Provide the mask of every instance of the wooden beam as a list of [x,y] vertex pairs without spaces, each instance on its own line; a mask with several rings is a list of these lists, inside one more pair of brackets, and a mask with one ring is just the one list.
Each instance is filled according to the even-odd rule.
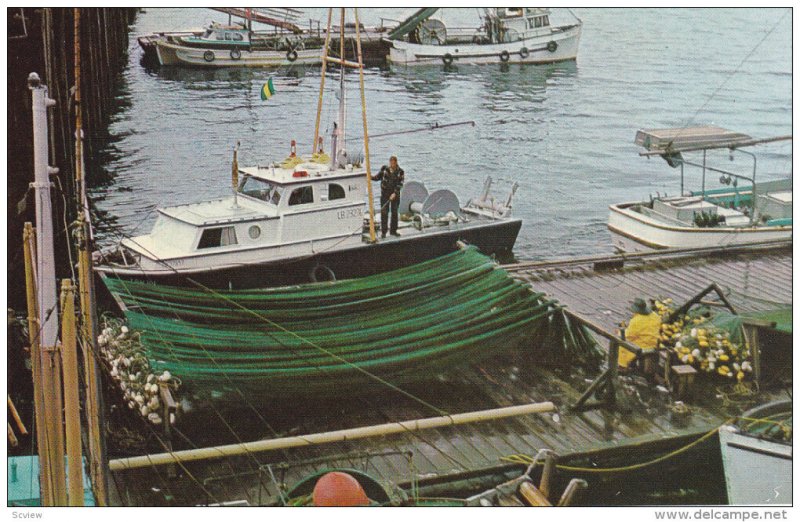
[[346,67],[357,69],[361,67],[359,63],[347,60],[329,56],[327,58],[327,62],[336,64],[341,66]]
[[112,471],[116,471],[183,462],[229,457],[252,453],[301,447],[403,433],[463,424],[493,420],[530,414],[551,412],[555,410],[555,405],[551,402],[541,402],[495,409],[478,411],[428,418],[382,424],[299,436],[295,436],[236,444],[172,452],[111,460],[108,465]]

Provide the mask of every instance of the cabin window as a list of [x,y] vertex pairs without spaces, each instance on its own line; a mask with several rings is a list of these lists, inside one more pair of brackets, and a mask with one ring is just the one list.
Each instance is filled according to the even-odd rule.
[[345,190],[341,185],[335,184],[329,184],[328,189],[328,199],[331,200],[342,199],[346,197]]
[[547,15],[542,17],[543,22],[542,25],[544,26],[548,26],[550,25],[549,20],[549,15],[548,17]]
[[197,247],[199,249],[211,248],[223,246],[236,245],[237,241],[235,229],[233,226],[223,227],[204,229]]
[[282,190],[281,188],[275,188],[272,194],[271,198],[270,203],[276,206],[279,204],[281,198]]
[[291,194],[288,202],[289,206],[313,203],[313,188],[310,186],[306,186],[295,189]]
[[273,197],[276,191],[274,185],[266,181],[246,175],[240,184],[239,189],[240,193],[264,201],[269,202],[271,197]]
[[224,37],[226,41],[227,40],[231,40],[231,33],[228,33],[226,32]]
[[243,35],[240,33],[234,33],[233,36],[233,40],[240,41],[244,40],[243,39]]
[[542,17],[535,17],[534,22],[534,26],[535,28],[539,28],[542,27],[543,23],[542,25],[543,20]]

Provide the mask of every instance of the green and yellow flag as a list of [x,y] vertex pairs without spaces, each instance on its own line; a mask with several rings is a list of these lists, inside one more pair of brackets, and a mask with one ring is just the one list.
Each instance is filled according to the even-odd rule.
[[274,87],[272,78],[268,78],[270,79],[262,86],[261,91],[261,100],[268,100],[276,92]]

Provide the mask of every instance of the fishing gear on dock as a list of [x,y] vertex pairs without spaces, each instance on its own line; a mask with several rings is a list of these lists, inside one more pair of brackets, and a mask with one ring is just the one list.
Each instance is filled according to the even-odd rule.
[[245,390],[268,390],[273,394],[286,395],[307,394],[337,387],[344,378],[352,388],[376,383],[357,369],[364,368],[394,382],[407,382],[446,371],[453,365],[477,360],[536,339],[532,348],[543,363],[564,366],[597,362],[597,346],[581,328],[573,326],[556,303],[513,279],[473,247],[400,270],[356,280],[265,290],[209,292],[107,278],[106,285],[125,306],[129,328],[140,333],[147,356],[157,372],[168,368],[197,390],[223,390],[220,370]]

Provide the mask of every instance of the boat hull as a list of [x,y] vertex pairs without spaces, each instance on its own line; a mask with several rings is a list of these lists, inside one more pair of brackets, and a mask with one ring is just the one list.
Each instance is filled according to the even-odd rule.
[[522,223],[520,219],[507,219],[454,229],[446,228],[421,234],[387,238],[372,244],[361,242],[345,247],[288,258],[284,258],[213,269],[185,271],[163,267],[156,271],[145,271],[134,268],[125,268],[102,265],[95,268],[99,273],[132,279],[152,281],[170,285],[185,285],[188,279],[213,288],[254,288],[278,286],[336,279],[346,279],[365,276],[411,265],[455,251],[461,242],[476,246],[485,254],[509,255],[514,245]]
[[411,43],[395,40],[389,40],[392,46],[389,52],[388,61],[396,65],[447,65],[452,58],[452,65],[469,64],[514,63],[542,64],[573,60],[577,58],[581,29],[580,24],[561,31],[546,35],[533,37],[509,43],[483,44],[429,45]]
[[622,252],[643,252],[673,248],[699,248],[743,245],[773,241],[788,240],[792,239],[792,226],[727,227],[701,228],[668,225],[634,211],[631,207],[646,204],[641,202],[611,205],[608,225],[614,247]]
[[[283,51],[266,51],[241,49],[237,50],[239,54],[234,53],[230,50],[213,49],[200,47],[192,47],[180,45],[163,40],[159,40],[154,43],[159,64],[165,66],[186,66],[211,68],[228,67],[275,67],[295,65],[317,65],[321,64],[322,49],[307,49],[295,51],[296,55]],[[210,61],[207,57],[212,57]]]
[[720,448],[722,457],[729,505],[792,505],[792,473],[793,449],[791,433],[792,419],[792,400],[785,400],[765,404],[744,413],[740,421],[731,425],[726,425],[719,429]]

